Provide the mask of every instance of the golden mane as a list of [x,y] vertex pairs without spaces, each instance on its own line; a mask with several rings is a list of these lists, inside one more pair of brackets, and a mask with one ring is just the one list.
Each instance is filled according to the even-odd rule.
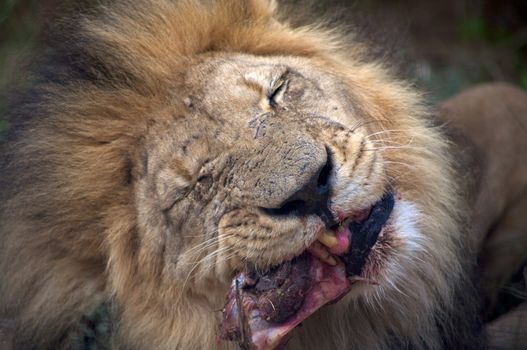
[[[397,275],[406,284],[408,297],[395,298],[399,294],[375,295],[366,303],[380,308],[380,299],[386,297],[392,304],[384,310],[376,309],[371,313],[388,326],[386,332],[370,330],[361,335],[381,347],[386,346],[390,331],[399,327],[405,316],[420,326],[415,330],[407,330],[412,344],[440,348],[435,321],[446,327],[455,301],[457,284],[464,279],[460,251],[462,236],[458,223],[461,210],[446,143],[439,129],[431,128],[420,96],[408,85],[397,80],[378,62],[365,60],[362,44],[350,42],[336,32],[316,25],[293,27],[279,20],[275,2],[262,0],[123,1],[101,8],[98,14],[80,17],[78,33],[66,33],[69,39],[53,48],[48,71],[52,78],[36,85],[25,102],[12,111],[13,126],[2,149],[0,189],[0,233],[1,313],[15,317],[18,323],[17,344],[21,348],[66,346],[77,339],[70,334],[80,318],[94,312],[104,301],[117,300],[112,312],[128,319],[118,333],[139,348],[168,348],[174,344],[194,344],[194,348],[203,348],[214,336],[215,318],[200,309],[205,302],[202,296],[194,294],[180,300],[182,291],[160,277],[162,256],[151,241],[138,233],[133,180],[137,175],[144,137],[154,120],[168,123],[176,115],[185,115],[185,100],[178,93],[191,61],[202,54],[227,52],[263,56],[304,57],[346,81],[357,100],[357,108],[387,129],[405,128],[418,131],[411,140],[416,149],[391,154],[395,176],[405,173],[405,166],[397,167],[397,162],[413,164],[413,172],[400,185],[435,218],[421,225],[429,231],[426,244],[440,251],[425,251],[438,267],[429,269],[414,263],[412,276]],[[347,333],[351,322],[368,324],[369,317],[363,309],[353,322],[339,316],[337,332]],[[159,314],[171,315],[170,324],[160,324]],[[167,104],[174,108],[171,114],[160,113]],[[406,138],[395,135],[392,142],[409,142]],[[192,326],[180,321],[193,318]],[[352,344],[343,338],[341,346]],[[438,313],[425,316],[422,312]]]

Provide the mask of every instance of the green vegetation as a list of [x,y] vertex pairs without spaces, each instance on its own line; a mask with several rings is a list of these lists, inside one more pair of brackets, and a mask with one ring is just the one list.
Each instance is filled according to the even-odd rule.
[[469,43],[477,43],[485,45],[492,49],[507,51],[510,53],[511,58],[514,62],[514,68],[517,74],[516,82],[525,89],[527,89],[527,38],[525,34],[527,31],[527,22],[519,29],[513,31],[508,28],[493,25],[482,17],[473,16],[465,18],[460,22],[459,34],[462,39]]

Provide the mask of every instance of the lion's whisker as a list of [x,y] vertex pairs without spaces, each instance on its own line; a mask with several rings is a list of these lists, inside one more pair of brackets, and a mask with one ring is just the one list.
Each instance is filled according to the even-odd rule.
[[[214,237],[200,244],[197,245],[200,247],[192,247],[195,248],[200,248],[198,249],[191,249],[187,251],[186,250],[186,254],[194,255],[198,255],[204,251],[216,245],[220,244],[220,243],[217,237]],[[235,235],[223,235],[222,238],[224,239],[228,238],[235,237]]]
[[233,248],[234,247],[225,247],[217,249],[198,261],[196,262],[187,275],[183,283],[181,290],[180,299],[182,294],[184,294],[189,280],[194,276],[192,275],[196,268],[198,268],[201,263],[207,259],[212,257],[217,254],[221,253],[222,251],[226,251]]

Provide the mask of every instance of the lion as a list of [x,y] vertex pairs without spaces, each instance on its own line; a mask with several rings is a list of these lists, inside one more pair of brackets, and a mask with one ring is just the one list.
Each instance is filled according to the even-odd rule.
[[[469,153],[456,157],[457,144],[415,88],[393,75],[384,62],[370,58],[365,46],[321,25],[291,26],[272,0],[220,0],[200,1],[142,0],[116,2],[77,19],[75,31],[68,27],[50,50],[49,60],[38,67],[42,78],[11,108],[11,128],[2,148],[0,188],[0,279],[0,314],[15,320],[14,347],[18,349],[74,349],[85,340],[80,330],[103,307],[111,322],[111,347],[126,349],[234,349],[237,345],[217,338],[222,309],[233,275],[249,264],[263,271],[298,256],[319,238],[320,232],[360,218],[389,192],[394,196],[393,210],[350,292],[337,303],[320,309],[296,330],[286,349],[297,349],[480,348],[482,336],[474,269],[480,240],[471,238],[472,201],[482,186],[463,165],[479,163]],[[478,115],[469,105],[459,115],[456,102],[443,108],[453,126],[466,115]],[[525,94],[514,90],[516,107],[525,117]],[[485,96],[504,96],[510,88],[498,88],[500,95],[491,88]],[[481,214],[490,223],[498,214],[492,209]],[[525,188],[525,177],[518,174],[514,181]]]

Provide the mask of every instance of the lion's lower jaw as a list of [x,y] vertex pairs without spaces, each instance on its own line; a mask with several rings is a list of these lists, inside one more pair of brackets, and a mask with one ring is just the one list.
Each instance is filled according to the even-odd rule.
[[[439,306],[449,302],[446,286],[452,283],[441,279],[446,277],[444,271],[436,270],[436,266],[445,266],[433,263],[440,252],[427,250],[430,244],[421,232],[422,216],[412,203],[398,199],[388,226],[392,231],[383,233],[390,237],[392,246],[384,246],[380,241],[373,250],[370,262],[366,265],[368,278],[380,284],[371,286],[364,282],[358,282],[347,296],[336,304],[325,307],[308,319],[296,330],[286,349],[332,349],[336,348],[381,349],[393,346],[394,342],[408,343],[431,349],[439,348],[439,336],[435,319]],[[222,304],[225,300],[226,292],[217,291],[205,297],[190,297],[180,300],[181,308],[174,312],[172,321],[167,319],[170,315],[156,316],[158,320],[165,319],[162,325],[148,322],[157,319],[152,315],[130,315],[131,322],[124,337],[130,339],[141,348],[172,349],[237,349],[236,344],[218,340],[216,333]]]

